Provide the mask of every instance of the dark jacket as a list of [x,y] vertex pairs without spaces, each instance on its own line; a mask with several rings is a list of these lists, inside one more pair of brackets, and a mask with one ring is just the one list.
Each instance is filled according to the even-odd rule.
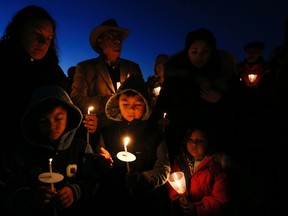
[[[227,132],[230,136],[235,129],[238,115],[237,106],[240,102],[241,86],[235,72],[236,67],[234,62],[233,55],[229,52],[221,50],[216,50],[211,57],[210,61],[204,67],[199,69],[192,65],[188,58],[188,54],[183,51],[172,56],[165,65],[165,78],[159,95],[151,117],[151,121],[159,121],[162,117],[164,112],[167,113],[167,118],[171,122],[165,127],[165,132],[170,160],[179,152],[179,142],[184,135],[187,128],[192,125],[208,125],[215,130],[215,134],[220,129],[218,124],[224,125],[225,129],[227,128]],[[221,92],[221,98],[217,102],[213,103],[206,100],[201,97],[202,88],[211,88]],[[230,151],[227,146],[223,146],[225,150]]]
[[[15,175],[10,180],[7,186],[9,187],[8,198],[5,200],[3,208],[7,207],[10,212],[12,209],[15,215],[52,215],[49,209],[43,209],[37,210],[28,208],[25,204],[26,192],[43,184],[47,184],[40,181],[39,175],[49,171],[49,159],[53,158],[53,172],[63,175],[63,180],[54,184],[56,189],[64,186],[68,186],[72,189],[75,201],[73,205],[66,210],[74,212],[74,210],[92,196],[93,196],[98,185],[98,178],[97,169],[94,168],[95,163],[93,151],[90,145],[84,140],[79,139],[74,136],[82,120],[82,114],[78,107],[73,104],[68,94],[60,87],[55,85],[42,87],[36,90],[32,96],[28,107],[23,117],[21,124],[21,130],[27,142],[21,143],[21,147],[15,157],[15,166],[12,171]],[[44,102],[52,99],[58,100],[67,104],[68,108],[67,126],[59,141],[56,145],[44,139],[39,135],[34,118],[35,107]]]
[[[46,55],[42,60],[32,60],[28,53],[24,51],[16,41],[10,40],[4,40],[0,42],[0,57],[1,73],[6,77],[1,86],[1,90],[3,93],[3,100],[8,105],[3,107],[3,114],[4,112],[3,121],[7,123],[7,128],[2,131],[1,135],[4,136],[13,137],[13,141],[8,145],[3,145],[2,147],[0,163],[0,178],[7,174],[11,162],[10,153],[18,148],[18,144],[22,142],[23,138],[20,128],[20,120],[28,105],[29,99],[35,89],[41,86],[50,85],[58,85],[68,92],[70,91],[70,86],[69,81],[58,63],[57,59],[47,59]],[[7,115],[12,112],[14,114]]]

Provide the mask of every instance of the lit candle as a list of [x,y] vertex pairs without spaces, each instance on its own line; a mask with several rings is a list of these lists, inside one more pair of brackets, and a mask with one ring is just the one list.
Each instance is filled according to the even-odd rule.
[[124,147],[126,157],[127,155],[128,150],[127,152],[127,146],[130,140],[130,138],[129,137],[125,137],[124,140]]
[[92,107],[91,105],[88,109],[88,112],[86,113],[90,114],[90,111],[94,109],[93,105]]
[[164,134],[165,130],[165,124],[166,112],[163,113],[163,117],[162,121],[163,119],[162,124],[162,131]]
[[[49,161],[49,167],[50,177],[53,178],[52,173],[53,173],[52,170],[52,160],[54,159],[50,158]],[[54,184],[52,179],[51,186],[51,190],[54,191]]]
[[[87,127],[87,141],[88,145],[90,142],[89,135],[89,131]],[[92,107],[91,105],[88,109],[87,113],[88,113],[89,116],[90,112],[90,111],[94,109],[93,105]]]
[[[125,156],[128,156],[128,153],[127,146],[130,140],[130,138],[129,137],[125,137],[124,140],[124,144]],[[130,171],[129,162],[126,162],[127,168],[127,172],[129,172]]]
[[116,86],[117,84],[117,89],[121,86],[121,82],[117,82],[117,83]]
[[163,114],[163,119],[165,119],[166,115],[166,113]]
[[155,86],[154,91],[156,96],[158,96],[160,92],[161,88],[160,86],[156,87]]
[[52,178],[52,160],[54,159],[50,158],[49,161],[49,167],[50,175]]
[[183,172],[179,171],[180,172],[175,172],[169,175],[171,176],[168,177],[168,181],[175,191],[180,194],[184,194],[186,190],[186,184],[185,177]]
[[250,74],[249,73],[248,78],[251,84],[256,80],[257,76],[257,74]]

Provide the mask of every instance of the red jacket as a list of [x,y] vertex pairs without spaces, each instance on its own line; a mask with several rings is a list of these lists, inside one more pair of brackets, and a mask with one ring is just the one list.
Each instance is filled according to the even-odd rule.
[[[246,86],[257,86],[263,75],[269,71],[267,62],[263,60],[260,60],[255,63],[252,64],[247,62],[248,61],[244,61],[238,64],[238,71],[239,77],[245,81]],[[249,80],[249,79],[248,75],[251,74],[257,75],[256,79],[254,80]]]
[[[180,167],[179,161],[181,163],[184,161],[176,159],[172,167],[171,173],[177,171],[183,171],[185,175],[186,179],[186,195],[190,201],[194,204],[197,210],[197,215],[200,216],[217,215],[221,215],[221,212],[225,209],[228,204],[229,198],[229,191],[228,180],[227,175],[221,165],[221,164],[215,161],[212,156],[207,156],[195,170],[193,174],[189,173],[183,169],[183,163]],[[171,203],[174,201],[181,196],[167,183]]]

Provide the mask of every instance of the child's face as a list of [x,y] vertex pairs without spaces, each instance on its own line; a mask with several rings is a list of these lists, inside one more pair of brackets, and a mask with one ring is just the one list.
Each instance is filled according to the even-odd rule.
[[38,120],[38,128],[42,136],[51,141],[55,141],[58,140],[63,133],[66,127],[67,119],[67,110],[60,106],[49,112],[40,114]]
[[207,147],[207,140],[204,133],[201,132],[203,131],[197,130],[196,130],[192,132],[192,133],[186,144],[187,149],[189,153],[193,156],[194,159],[201,159],[206,155]]
[[124,94],[121,94],[119,98],[119,105],[120,111],[124,119],[130,122],[134,120],[135,119],[141,119],[143,116],[145,108],[145,103],[140,95],[137,94],[133,96],[128,96]]

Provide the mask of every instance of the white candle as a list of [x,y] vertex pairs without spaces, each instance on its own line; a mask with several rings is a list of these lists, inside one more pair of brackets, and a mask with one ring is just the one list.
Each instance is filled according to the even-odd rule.
[[162,125],[162,131],[164,134],[165,130],[165,122],[166,114],[168,113],[164,112],[163,114]]
[[54,159],[50,158],[49,161],[49,167],[50,175],[52,178],[52,160]]
[[[51,179],[52,177],[52,172],[53,174],[52,169],[52,160],[54,159],[50,158],[49,161],[49,169]],[[51,190],[54,191],[54,184],[52,181],[51,186]]]
[[[89,145],[90,141],[88,128],[87,129],[87,142]],[[88,109],[87,113],[88,113],[89,116],[90,112],[90,111],[94,109],[93,105],[92,107],[91,105]]]
[[[124,144],[125,156],[128,156],[127,152],[128,154],[127,146],[130,140],[130,138],[129,137],[125,137],[124,140]],[[129,162],[126,162],[127,168],[128,173],[130,171]]]

